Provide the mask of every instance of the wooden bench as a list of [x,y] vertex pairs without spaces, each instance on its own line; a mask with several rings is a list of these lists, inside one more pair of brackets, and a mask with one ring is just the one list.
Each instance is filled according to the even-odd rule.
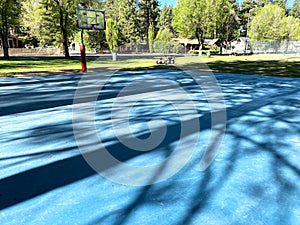
[[154,57],[158,60],[156,60],[156,64],[175,64],[175,57],[171,56],[164,56],[160,57]]

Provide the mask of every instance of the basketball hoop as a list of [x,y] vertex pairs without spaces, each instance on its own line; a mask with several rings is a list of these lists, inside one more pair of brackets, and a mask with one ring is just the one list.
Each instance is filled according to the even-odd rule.
[[77,20],[77,24],[76,24],[79,29],[96,30],[105,30],[105,12],[100,10],[87,9],[77,8],[76,10]]
[[106,25],[105,20],[105,15],[104,11],[89,9],[76,8],[76,12],[77,18],[76,22],[76,26],[80,29],[81,29],[81,48],[80,46],[81,60],[82,72],[86,72],[87,71],[86,62],[86,58],[85,47],[83,42],[84,40],[83,38],[84,30],[91,30],[95,32],[95,31],[100,30],[105,30]]

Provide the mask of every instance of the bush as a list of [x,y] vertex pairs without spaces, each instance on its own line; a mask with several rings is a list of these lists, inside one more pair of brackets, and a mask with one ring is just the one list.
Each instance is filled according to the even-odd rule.
[[155,40],[153,44],[153,51],[156,53],[161,53],[165,54],[174,53],[182,53],[184,49],[183,50],[183,46],[182,46],[178,43],[170,41],[159,41]]
[[189,53],[192,54],[197,54],[198,55],[199,54],[199,50],[190,50]]
[[219,54],[220,53],[219,49],[217,50],[202,50],[202,53],[207,54],[205,53],[210,52],[212,54]]
[[214,45],[212,46],[211,46],[209,50],[211,51],[209,52],[212,52],[219,53],[220,49],[218,46]]
[[[201,49],[202,54],[207,54],[209,52],[212,54],[217,54],[221,51],[220,50],[218,46],[212,46],[209,48],[207,47],[202,50]],[[190,50],[189,53],[194,55],[194,54],[198,55],[199,54],[199,50]]]

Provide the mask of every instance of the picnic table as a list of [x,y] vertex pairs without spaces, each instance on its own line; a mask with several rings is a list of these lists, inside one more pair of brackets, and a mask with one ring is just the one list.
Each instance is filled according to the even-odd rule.
[[154,57],[158,60],[156,60],[156,64],[175,64],[175,57],[171,56],[162,56],[158,57]]

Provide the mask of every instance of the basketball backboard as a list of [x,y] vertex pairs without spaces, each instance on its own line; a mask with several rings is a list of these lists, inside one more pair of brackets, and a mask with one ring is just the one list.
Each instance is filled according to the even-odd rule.
[[76,9],[77,19],[77,27],[81,29],[104,30],[105,30],[105,15],[104,11],[98,10],[86,9],[78,8]]

